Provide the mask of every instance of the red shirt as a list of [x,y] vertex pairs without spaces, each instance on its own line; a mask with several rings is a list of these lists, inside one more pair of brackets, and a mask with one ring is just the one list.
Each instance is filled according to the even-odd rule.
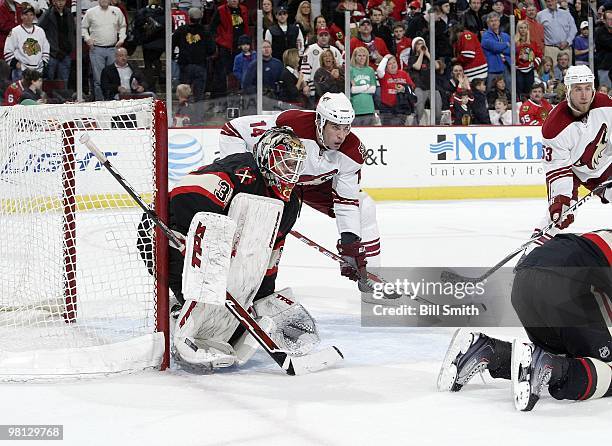
[[394,107],[397,102],[397,92],[396,85],[409,85],[414,91],[415,87],[414,82],[406,72],[402,70],[398,70],[396,74],[391,74],[387,71],[384,77],[380,79],[381,95],[381,102],[388,107]]
[[530,99],[528,99],[520,106],[519,117],[520,123],[524,125],[542,125],[553,108],[551,104],[546,100],[542,99],[540,104],[537,104]]
[[6,89],[4,93],[4,97],[3,106],[12,106],[18,104],[24,88],[22,84],[22,80],[18,80],[18,81],[10,84]]
[[171,12],[172,20],[172,30],[175,31],[179,26],[190,24],[190,19],[188,13],[185,11],[174,9],[173,8]]
[[[540,48],[534,43],[516,43],[516,68],[522,72],[527,73],[538,67],[541,61],[542,56],[542,52]],[[528,60],[522,60],[520,55],[526,55],[528,58]]]

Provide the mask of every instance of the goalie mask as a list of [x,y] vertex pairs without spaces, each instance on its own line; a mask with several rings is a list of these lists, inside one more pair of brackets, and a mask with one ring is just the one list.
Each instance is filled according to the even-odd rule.
[[289,201],[292,190],[305,168],[306,150],[302,142],[289,127],[275,127],[265,132],[254,147],[254,154],[258,165],[269,186],[277,197],[284,201]]

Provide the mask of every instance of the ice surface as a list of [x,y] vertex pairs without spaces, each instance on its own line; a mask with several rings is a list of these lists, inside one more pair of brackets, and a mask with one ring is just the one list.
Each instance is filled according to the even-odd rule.
[[[337,264],[295,239],[287,238],[277,288],[292,286],[297,297],[318,321],[323,344],[337,344],[347,359],[338,367],[306,376],[288,377],[261,350],[247,366],[201,377],[176,370],[56,384],[0,384],[0,424],[64,424],[64,445],[267,445],[471,445],[475,444],[530,445],[555,442],[566,444],[606,439],[612,431],[612,399],[576,403],[554,400],[546,395],[531,413],[516,413],[511,399],[509,382],[488,380],[486,386],[477,376],[458,394],[439,393],[434,389],[438,368],[453,330],[422,328],[360,328],[360,298],[355,286],[339,276]],[[495,263],[526,240],[546,209],[544,200],[499,200],[483,201],[385,203],[377,205],[385,266],[487,266]],[[332,250],[337,237],[334,221],[305,207],[295,228]],[[593,200],[578,211],[572,230],[578,232],[607,227],[612,216],[612,208]],[[486,331],[507,338],[523,335],[520,329],[490,329]]]

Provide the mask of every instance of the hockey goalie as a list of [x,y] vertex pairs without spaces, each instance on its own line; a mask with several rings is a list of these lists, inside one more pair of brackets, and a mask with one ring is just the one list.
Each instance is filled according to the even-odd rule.
[[296,222],[300,204],[292,189],[303,171],[306,154],[304,146],[290,128],[276,127],[265,132],[257,143],[254,152],[231,155],[210,165],[204,166],[184,177],[170,192],[170,227],[185,242],[182,250],[171,248],[169,258],[169,286],[180,303],[184,300],[174,331],[172,352],[175,360],[183,368],[195,371],[209,371],[215,368],[244,364],[255,352],[258,343],[239,325],[238,320],[224,306],[227,292],[254,316],[264,331],[288,354],[298,356],[307,354],[319,341],[315,322],[306,310],[294,300],[290,288],[276,293],[271,292],[263,279],[266,271],[276,266],[280,255],[275,249]]

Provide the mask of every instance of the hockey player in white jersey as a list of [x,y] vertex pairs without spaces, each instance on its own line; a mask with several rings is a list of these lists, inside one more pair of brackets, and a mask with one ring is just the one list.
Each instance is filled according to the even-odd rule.
[[[587,65],[569,66],[564,79],[566,89],[566,99],[554,108],[542,127],[543,141],[543,165],[545,170],[548,201],[548,213],[535,232],[552,221],[556,223],[555,228],[547,235],[540,238],[537,243],[542,244],[573,223],[574,214],[563,214],[577,198],[578,187],[582,185],[591,190],[612,176],[612,149],[610,141],[610,129],[612,122],[612,100],[606,95],[594,91],[594,76]],[[604,204],[612,200],[612,190],[606,189],[600,197]]]
[[307,151],[306,167],[299,181],[298,193],[303,202],[324,214],[335,217],[340,238],[337,247],[340,254],[352,267],[341,266],[341,274],[359,283],[359,287],[363,292],[371,289],[364,278],[366,262],[371,266],[380,266],[380,241],[373,199],[360,190],[360,179],[364,156],[364,148],[359,138],[350,131],[354,116],[354,111],[348,98],[343,93],[326,93],[321,98],[315,111],[288,110],[275,115],[259,115],[236,118],[223,126],[219,141],[220,156],[224,157],[234,153],[251,151],[261,133],[274,126],[290,126],[303,143]]

